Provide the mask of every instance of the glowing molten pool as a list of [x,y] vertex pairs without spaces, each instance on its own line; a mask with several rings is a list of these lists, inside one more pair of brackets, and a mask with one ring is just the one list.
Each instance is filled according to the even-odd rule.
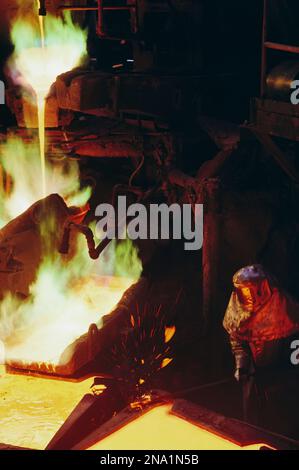
[[[94,378],[88,379],[80,383],[18,375],[8,375],[0,368],[1,389],[0,394],[0,442],[13,445],[37,449],[44,449],[53,436],[55,434],[84,394],[89,392]],[[259,444],[243,447],[174,415],[171,412],[172,404],[158,406],[96,444],[87,450],[209,450],[259,450],[263,444]]]
[[57,431],[75,406],[86,392],[88,393],[93,381],[92,377],[83,382],[77,383],[59,380],[34,377],[19,375],[10,375],[5,373],[4,367],[0,367],[0,420],[1,424],[0,429],[0,442],[18,446],[36,449],[44,449],[52,437]]
[[215,434],[174,415],[171,412],[172,404],[157,407],[146,413],[142,416],[93,446],[89,450],[194,450],[259,450],[263,444],[259,444],[243,447]]

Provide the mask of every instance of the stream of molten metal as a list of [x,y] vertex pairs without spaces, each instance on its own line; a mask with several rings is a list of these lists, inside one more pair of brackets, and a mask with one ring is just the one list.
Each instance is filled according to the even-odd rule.
[[38,132],[39,136],[40,156],[41,168],[42,180],[42,191],[43,197],[46,197],[47,193],[46,173],[45,156],[45,97],[37,95],[37,101],[38,123]]
[[40,153],[40,158],[42,190],[43,197],[47,195],[46,167],[45,146],[45,122],[46,100],[50,90],[58,75],[71,70],[81,63],[86,54],[86,32],[74,25],[69,14],[63,18],[57,18],[49,15],[45,18],[40,16],[38,22],[20,18],[16,20],[11,33],[15,49],[13,56],[9,63],[9,67],[16,83],[21,85],[23,89],[30,89],[34,92],[36,99]]
[[41,38],[41,47],[44,48],[45,48],[45,42],[44,25],[44,16],[40,16],[39,14],[39,22]]
[[[39,141],[40,151],[41,171],[42,177],[42,189],[43,195],[45,198],[47,194],[46,181],[46,176],[45,153],[45,124],[46,94],[42,93],[37,89],[36,91],[37,99],[38,128]],[[41,39],[41,48],[44,54],[45,52],[45,45],[44,22],[44,17],[39,15],[39,23]]]

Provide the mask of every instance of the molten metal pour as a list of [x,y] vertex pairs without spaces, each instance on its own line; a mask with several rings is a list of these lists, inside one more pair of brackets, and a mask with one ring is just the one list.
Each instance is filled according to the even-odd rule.
[[[48,194],[46,176],[45,141],[45,117],[46,99],[52,86],[59,74],[70,70],[79,65],[86,52],[86,34],[81,29],[74,26],[70,17],[64,19],[46,16],[45,2],[40,2],[38,22],[32,19],[32,23],[21,20],[16,21],[12,30],[12,37],[15,47],[15,52],[9,63],[9,67],[14,81],[31,95],[33,90],[35,95],[37,108],[42,186],[42,196],[44,197]],[[37,48],[36,43],[40,44]]]

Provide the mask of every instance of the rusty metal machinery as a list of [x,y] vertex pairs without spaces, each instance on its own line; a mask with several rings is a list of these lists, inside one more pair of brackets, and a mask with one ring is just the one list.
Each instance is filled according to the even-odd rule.
[[[261,79],[261,97],[252,99],[251,116],[251,122],[253,127],[257,129],[259,133],[276,137],[281,137],[293,141],[298,141],[299,116],[297,107],[291,104],[290,98],[291,92],[291,82],[299,77],[299,64],[298,59],[299,51],[299,47],[296,43],[290,44],[290,39],[282,42],[279,35],[275,38],[275,30],[280,28],[277,23],[279,16],[279,12],[282,7],[269,0],[264,0],[264,6],[262,48]],[[294,5],[286,2],[285,6],[292,12]],[[292,31],[289,32],[289,39],[293,36]]]
[[266,78],[263,98],[256,98],[252,100],[252,116],[251,120],[253,123],[262,134],[269,134],[276,137],[280,137],[288,139],[292,141],[298,141],[299,113],[298,106],[291,104],[291,95],[293,91],[291,83],[299,78],[299,60],[291,60],[280,63],[272,68]]
[[83,1],[73,1],[71,4],[59,1],[53,2],[58,10],[63,11],[85,12],[90,11],[97,12],[98,16],[98,25],[97,32],[99,36],[108,39],[133,39],[134,35],[139,35],[139,37],[146,33],[148,22],[152,16],[156,19],[163,16],[164,17],[172,11],[176,11],[180,13],[189,12],[193,9],[194,0],[186,0],[182,1],[172,0],[138,0],[95,0],[91,2]]
[[131,74],[127,73],[117,74],[109,73],[76,71],[59,76],[56,85],[58,106],[63,109],[67,109],[104,117],[118,118],[127,114],[138,116],[140,120],[152,119],[158,123],[179,123],[183,115],[190,120],[194,114],[199,91],[200,83],[197,76],[183,77],[172,75],[161,76],[157,74]]
[[[92,23],[96,26],[96,35],[105,42],[98,43],[101,63],[108,47],[111,57],[118,48],[120,58],[126,48],[132,49],[132,55],[127,58],[128,62],[124,64],[122,60],[115,63],[115,67],[124,68],[130,64],[134,70],[149,70],[154,67],[163,68],[172,67],[177,70],[189,67],[200,68],[201,55],[196,46],[199,40],[198,31],[201,20],[201,5],[199,1],[189,0],[182,2],[174,0],[130,0],[117,0],[73,1],[69,3],[55,0],[50,3],[59,12],[70,11],[76,14],[76,19],[88,14],[89,18],[93,17]],[[181,48],[188,41],[188,47]],[[111,44],[107,45],[110,40]]]
[[[70,2],[49,0],[41,3],[41,13],[71,11],[81,21],[93,18],[89,25],[91,40],[94,44],[91,54],[91,66],[84,69],[73,71],[58,77],[53,91],[47,99],[46,110],[46,126],[53,128],[68,125],[77,113],[115,120],[128,124],[127,132],[113,133],[111,138],[96,134],[96,142],[80,142],[73,146],[74,154],[88,156],[89,148],[92,156],[116,156],[133,157],[144,154],[144,135],[151,148],[162,146],[166,148],[172,147],[170,158],[182,147],[182,129],[193,128],[201,108],[201,96],[205,91],[208,78],[199,76],[200,64],[200,56],[197,33],[201,15],[193,15],[194,11],[198,12],[199,5],[193,0],[179,2],[175,0],[161,0],[153,2],[146,0],[102,0],[94,1],[74,0]],[[8,105],[17,118],[18,125],[24,127],[25,120],[34,129],[37,125],[36,113],[30,104],[19,102],[14,88],[8,90]],[[133,145],[128,144],[134,134],[135,141]],[[218,80],[214,77],[211,89]],[[138,151],[134,150],[137,139]],[[172,150],[176,141],[176,150]],[[186,48],[186,40],[190,42]]]

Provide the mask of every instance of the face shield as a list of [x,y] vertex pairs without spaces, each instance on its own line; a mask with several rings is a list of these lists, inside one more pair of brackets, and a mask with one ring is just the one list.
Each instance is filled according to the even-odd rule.
[[239,301],[243,307],[245,309],[251,312],[257,310],[268,301],[272,294],[272,291],[268,280],[262,266],[257,265],[244,268],[237,273],[236,274],[233,279],[234,289]]

